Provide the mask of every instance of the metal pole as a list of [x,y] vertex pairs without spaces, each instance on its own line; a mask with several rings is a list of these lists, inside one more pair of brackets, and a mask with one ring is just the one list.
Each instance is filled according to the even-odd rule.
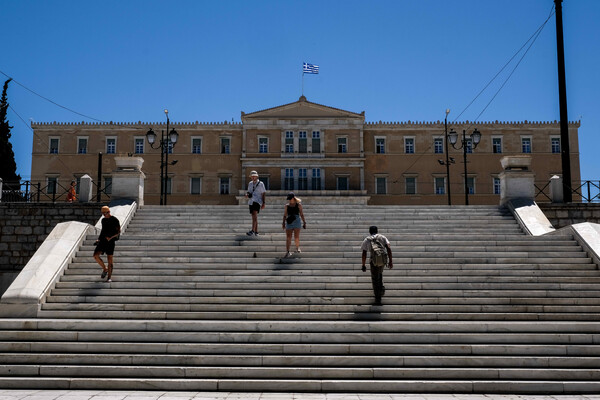
[[448,113],[446,113],[445,122],[445,148],[444,148],[446,155],[446,161],[447,183],[448,205],[451,205],[451,191],[450,187],[449,162],[449,155],[448,138],[447,121],[447,117]]
[[587,183],[587,201],[588,203],[591,202],[591,193],[590,186],[590,182],[589,180],[585,183]]
[[161,179],[160,198],[160,205],[163,205],[164,197],[163,198],[164,192],[164,153],[165,149],[164,130],[161,130],[161,140],[160,147],[161,151],[160,170]]
[[468,192],[468,186],[467,181],[468,177],[467,172],[467,152],[466,143],[467,145],[466,138],[466,130],[463,130],[463,136],[462,143],[463,147],[464,163],[464,172],[465,178],[464,176],[465,182],[464,180],[465,196],[465,205],[469,205]]
[[556,14],[557,53],[558,65],[559,101],[560,112],[561,150],[561,154],[563,185],[563,194],[564,202],[572,202],[572,185],[571,176],[570,151],[568,125],[567,100],[566,91],[565,65],[564,52],[563,30],[562,19],[562,0],[554,0],[555,4]]
[[102,175],[102,152],[98,152],[98,166],[97,187],[97,202],[101,202],[101,191],[102,179],[101,181]]
[[168,164],[169,146],[170,142],[169,131],[169,118],[167,113],[167,128],[166,132],[167,134],[165,143],[166,147],[165,166],[165,180],[164,201],[164,205],[167,205],[168,189],[167,191],[168,173]]

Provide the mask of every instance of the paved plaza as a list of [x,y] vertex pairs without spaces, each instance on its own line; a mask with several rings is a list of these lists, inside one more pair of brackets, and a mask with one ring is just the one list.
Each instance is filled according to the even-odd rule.
[[564,400],[576,399],[585,400],[589,399],[600,400],[600,394],[594,395],[555,395],[551,396],[529,395],[484,395],[478,394],[474,395],[464,394],[376,394],[332,393],[328,394],[320,393],[252,393],[230,392],[178,392],[156,391],[123,391],[67,390],[0,390],[0,400],[160,400],[250,400],[382,400],[395,400],[399,399],[416,400],[441,400],[445,399],[460,400],[510,400],[514,399],[541,400],[551,399]]

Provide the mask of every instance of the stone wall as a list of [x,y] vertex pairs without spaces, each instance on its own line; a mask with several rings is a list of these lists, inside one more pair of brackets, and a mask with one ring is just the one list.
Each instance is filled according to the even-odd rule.
[[554,228],[558,229],[569,225],[584,222],[600,223],[600,203],[581,203],[559,204],[539,203],[538,205],[552,224]]
[[5,291],[55,226],[60,222],[77,221],[88,223],[94,225],[101,216],[100,207],[105,204],[63,203],[58,204],[42,203],[0,203],[0,295]]

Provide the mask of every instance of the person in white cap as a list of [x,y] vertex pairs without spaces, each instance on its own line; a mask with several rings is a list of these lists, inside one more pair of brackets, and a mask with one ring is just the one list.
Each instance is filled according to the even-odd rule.
[[246,197],[249,198],[248,204],[249,206],[249,211],[252,216],[252,229],[246,234],[249,236],[259,236],[258,227],[258,215],[261,209],[264,209],[266,204],[265,199],[266,190],[263,182],[258,179],[259,176],[257,171],[252,170],[250,174],[251,181],[249,182]]

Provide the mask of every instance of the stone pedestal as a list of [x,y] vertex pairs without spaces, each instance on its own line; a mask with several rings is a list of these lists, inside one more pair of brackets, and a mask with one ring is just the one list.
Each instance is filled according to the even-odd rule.
[[80,178],[79,197],[79,202],[91,202],[93,195],[92,193],[93,189],[92,178],[86,174]]
[[501,186],[500,204],[503,205],[511,200],[518,199],[525,199],[533,201],[535,196],[534,173],[529,170],[531,163],[531,156],[506,156],[501,159],[501,164],[504,170],[499,175]]
[[564,203],[563,181],[562,177],[555,175],[550,179],[549,192],[550,190],[550,196],[552,203]]
[[140,206],[144,205],[144,185],[145,175],[141,170],[144,160],[140,157],[115,157],[116,169],[112,176],[112,185],[111,202],[122,199],[133,200]]

